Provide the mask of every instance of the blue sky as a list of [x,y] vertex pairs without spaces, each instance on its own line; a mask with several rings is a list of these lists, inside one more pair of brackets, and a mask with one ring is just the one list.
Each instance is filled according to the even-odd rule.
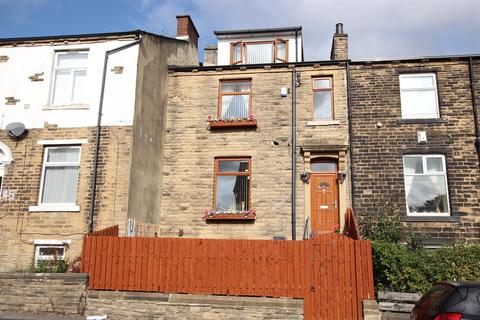
[[139,29],[175,37],[176,15],[186,13],[191,15],[201,36],[200,47],[215,43],[214,30],[294,26],[303,25],[305,60],[328,60],[335,23],[342,21],[349,36],[350,54],[351,58],[397,57],[431,55],[480,53],[480,0],[272,0],[59,0],[0,0],[0,38],[13,37],[106,32]]

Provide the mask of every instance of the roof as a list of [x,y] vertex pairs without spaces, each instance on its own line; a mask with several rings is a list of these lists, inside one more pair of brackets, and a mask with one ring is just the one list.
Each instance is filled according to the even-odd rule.
[[298,32],[302,30],[302,26],[295,26],[291,27],[272,28],[256,29],[252,29],[234,30],[230,30],[214,31],[214,34],[218,36],[219,35],[233,35],[237,34],[254,33],[263,33],[284,32],[292,32],[296,31]]
[[0,45],[12,44],[17,43],[34,42],[57,41],[65,40],[70,39],[78,39],[80,40],[92,38],[106,39],[115,39],[127,37],[131,36],[150,35],[156,37],[173,40],[179,40],[177,39],[168,37],[152,33],[142,30],[131,30],[131,31],[99,33],[82,34],[64,35],[37,36],[28,37],[8,38],[0,38]]

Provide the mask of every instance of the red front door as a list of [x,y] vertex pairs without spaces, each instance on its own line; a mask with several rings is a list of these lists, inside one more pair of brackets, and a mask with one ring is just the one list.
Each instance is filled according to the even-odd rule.
[[310,178],[311,190],[311,225],[312,231],[320,231],[318,232],[332,231],[335,225],[339,224],[339,219],[337,177],[337,173],[312,173]]

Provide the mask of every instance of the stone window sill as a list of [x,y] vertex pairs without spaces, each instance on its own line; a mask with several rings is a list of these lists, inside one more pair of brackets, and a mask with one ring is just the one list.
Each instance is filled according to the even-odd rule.
[[323,126],[336,125],[340,125],[340,121],[338,120],[320,120],[318,121],[307,121],[307,126],[313,126],[311,127],[318,126]]
[[80,207],[76,205],[68,205],[70,204],[62,205],[54,205],[40,204],[42,205],[34,206],[29,206],[28,211],[31,212],[78,212],[80,211]]
[[397,124],[442,124],[448,123],[448,121],[446,119],[442,118],[431,118],[427,119],[397,119]]
[[405,222],[456,222],[460,221],[460,217],[456,216],[407,216],[402,219]]
[[87,104],[70,104],[66,105],[48,105],[43,108],[43,110],[49,111],[50,110],[82,110],[89,109],[89,105]]

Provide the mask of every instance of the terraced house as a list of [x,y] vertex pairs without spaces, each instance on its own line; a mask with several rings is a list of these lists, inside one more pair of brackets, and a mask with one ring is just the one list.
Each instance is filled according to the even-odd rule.
[[352,147],[353,194],[354,206],[358,215],[374,215],[392,205],[398,207],[404,222],[415,230],[428,235],[430,245],[437,246],[442,244],[469,241],[478,241],[480,237],[480,171],[479,94],[480,64],[478,56],[445,56],[363,61],[352,61],[350,68],[350,80]]
[[124,231],[129,204],[128,195],[132,188],[136,191],[137,186],[132,182],[145,172],[145,155],[151,154],[158,140],[154,129],[160,120],[153,114],[166,92],[167,64],[198,64],[197,37],[188,38],[187,25],[191,24],[189,16],[178,16],[179,40],[139,31],[99,34],[55,36],[11,39],[0,39],[0,96],[3,100],[0,106],[0,240],[0,271],[25,269],[34,264],[53,259],[72,258],[80,254],[83,234],[96,229],[116,224]]
[[343,224],[343,217],[350,204],[350,188],[348,150],[347,83],[346,73],[347,49],[347,36],[339,23],[334,37],[331,60],[303,62],[302,27],[243,30],[214,31],[219,43],[206,49],[204,66],[198,67],[171,67],[168,79],[168,103],[165,112],[165,133],[162,162],[161,198],[155,199],[159,204],[159,211],[146,222],[158,224],[158,234],[169,236],[262,239],[305,239],[312,232],[329,232]]

